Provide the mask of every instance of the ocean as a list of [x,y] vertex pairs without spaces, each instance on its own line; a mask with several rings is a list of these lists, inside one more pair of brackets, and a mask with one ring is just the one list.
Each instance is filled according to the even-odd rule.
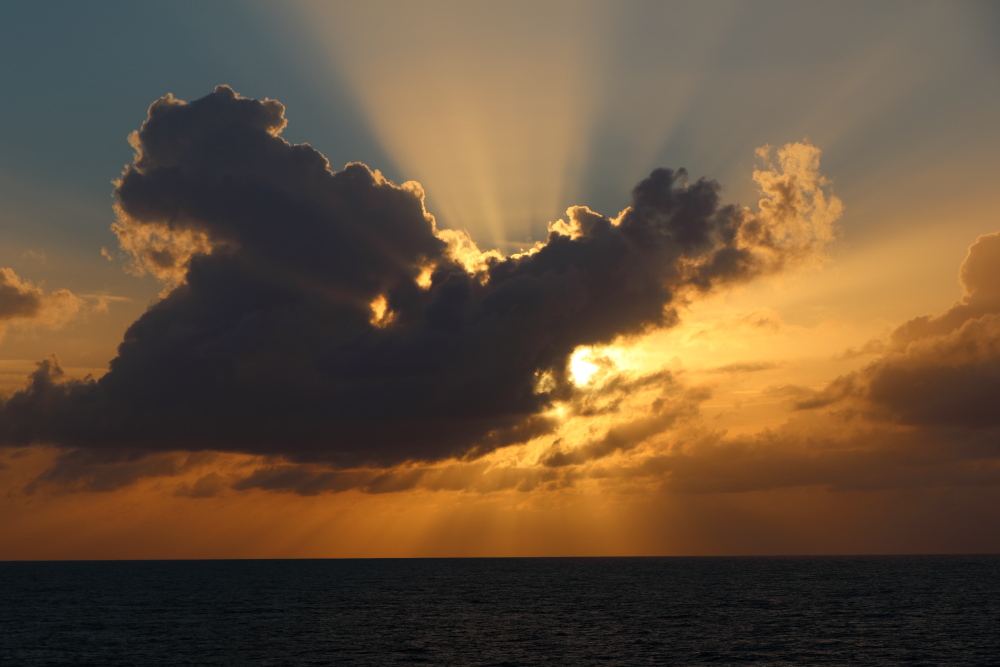
[[514,665],[1000,665],[1000,556],[882,556],[872,557],[575,558],[0,562],[0,666],[127,666]]

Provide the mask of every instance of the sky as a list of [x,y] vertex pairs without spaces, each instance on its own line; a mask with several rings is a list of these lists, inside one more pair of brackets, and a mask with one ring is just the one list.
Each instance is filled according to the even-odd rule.
[[991,2],[423,2],[0,3],[0,352],[0,559],[49,559],[985,553],[1000,552],[1000,288],[1000,9]]

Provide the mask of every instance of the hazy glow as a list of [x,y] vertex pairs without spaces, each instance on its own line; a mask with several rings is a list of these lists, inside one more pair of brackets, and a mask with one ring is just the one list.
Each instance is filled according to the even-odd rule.
[[297,4],[305,26],[328,53],[331,65],[351,86],[382,143],[408,177],[420,181],[431,194],[430,209],[452,228],[467,228],[496,247],[524,244],[532,232],[565,209],[569,184],[578,182],[597,102],[594,92],[605,48],[598,36],[610,7],[578,2],[556,2],[530,5],[530,23],[509,5],[440,2],[376,5],[303,2]]
[[[569,361],[570,380],[579,387],[595,384],[621,373],[639,370],[634,353],[639,341],[626,342],[622,341],[616,344],[607,346],[581,346],[574,350]],[[648,372],[656,368],[645,367],[640,370]]]
[[[350,493],[308,497],[254,491],[199,498],[172,494],[173,485],[154,478],[111,493],[41,493],[9,500],[0,506],[5,539],[0,544],[0,558],[20,559],[165,558],[277,558],[598,555],[602,556],[802,553],[806,554],[932,552],[947,550],[947,537],[962,530],[953,513],[943,513],[938,497],[908,490],[842,493],[832,502],[828,491],[813,487],[735,494],[682,494],[665,497],[647,493],[608,494],[597,488],[570,488],[539,493],[509,492],[478,496],[452,491],[372,494]],[[964,523],[986,525],[999,519],[996,488],[956,489],[949,497]],[[13,460],[0,473],[5,488],[20,488],[51,463],[53,452],[40,449]],[[912,512],[924,520],[902,526],[897,518]],[[980,544],[989,545],[989,535],[981,535]]]

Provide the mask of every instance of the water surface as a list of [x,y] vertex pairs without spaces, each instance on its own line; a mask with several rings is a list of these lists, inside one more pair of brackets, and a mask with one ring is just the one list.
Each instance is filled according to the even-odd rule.
[[723,665],[756,664],[783,665],[1000,665],[1000,556],[929,556],[921,557],[455,559],[215,561],[0,562],[0,664],[16,666],[307,665]]

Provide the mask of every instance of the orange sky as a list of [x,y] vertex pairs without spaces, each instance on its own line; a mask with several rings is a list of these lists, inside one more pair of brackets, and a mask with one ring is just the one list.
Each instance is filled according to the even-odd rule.
[[[371,135],[371,155],[328,150],[320,125],[295,126],[299,112],[285,96],[281,120],[266,91],[215,89],[219,105],[247,103],[248,115],[207,122],[253,123],[296,144],[310,128],[335,174],[347,162],[384,155],[365,206],[394,214],[422,198],[439,251],[410,251],[404,226],[371,244],[394,259],[388,268],[364,268],[344,279],[281,272],[285,255],[248,254],[255,278],[370,312],[370,326],[388,338],[409,327],[397,281],[437,294],[447,266],[496,301],[504,264],[547,267],[547,247],[596,239],[594,224],[618,232],[654,216],[628,191],[659,166],[689,168],[674,192],[695,192],[701,177],[720,181],[719,203],[736,207],[715,217],[710,250],[682,253],[652,274],[665,286],[659,317],[591,314],[551,337],[573,343],[536,363],[533,396],[514,424],[483,406],[491,425],[461,440],[461,426],[396,408],[377,422],[457,439],[453,446],[372,435],[370,448],[275,442],[266,421],[216,447],[178,429],[189,415],[109,411],[121,424],[162,418],[169,446],[142,430],[77,420],[71,392],[106,374],[129,325],[165,313],[153,329],[198,327],[183,301],[199,252],[219,262],[260,242],[224,212],[215,220],[188,201],[165,203],[124,179],[102,213],[96,199],[0,164],[4,201],[0,285],[0,438],[0,559],[369,557],[919,553],[998,552],[1000,516],[1000,256],[996,112],[1000,111],[1000,76],[987,63],[992,43],[975,4],[925,4],[832,12],[821,31],[807,10],[782,18],[776,6],[721,3],[713,13],[686,5],[551,4],[536,12],[444,4],[396,6],[387,22],[365,7],[299,2],[280,16],[264,4],[248,13],[271,30],[290,61],[299,60],[320,105],[351,102]],[[135,182],[171,165],[173,143],[158,144],[151,121],[132,141]],[[502,336],[470,338],[467,364],[520,363],[516,329]],[[294,353],[237,357],[248,377],[303,379],[270,366],[300,361]],[[153,396],[162,383],[124,350],[114,374]],[[104,234],[97,245],[57,243],[52,230],[87,224]],[[818,30],[813,51],[797,32],[781,43],[746,38],[749,28],[784,36],[781,20],[799,31]],[[303,200],[314,196],[309,182],[284,183],[281,170],[260,177]],[[160,102],[166,114],[210,93],[210,86]],[[742,269],[717,269],[720,247],[744,253]],[[441,400],[462,400],[449,383],[461,370],[442,371]],[[255,156],[217,162],[243,178]],[[136,107],[113,141],[140,127],[144,106]],[[616,335],[578,333],[618,316]],[[368,443],[347,414],[329,423]],[[928,42],[963,47],[927,61]],[[499,375],[479,374],[467,391],[502,383]],[[213,427],[210,408],[202,408],[190,424]],[[238,335],[267,337],[250,317]],[[879,39],[864,22],[897,26]],[[382,275],[372,288],[358,276]],[[302,166],[319,154],[301,149]]]

